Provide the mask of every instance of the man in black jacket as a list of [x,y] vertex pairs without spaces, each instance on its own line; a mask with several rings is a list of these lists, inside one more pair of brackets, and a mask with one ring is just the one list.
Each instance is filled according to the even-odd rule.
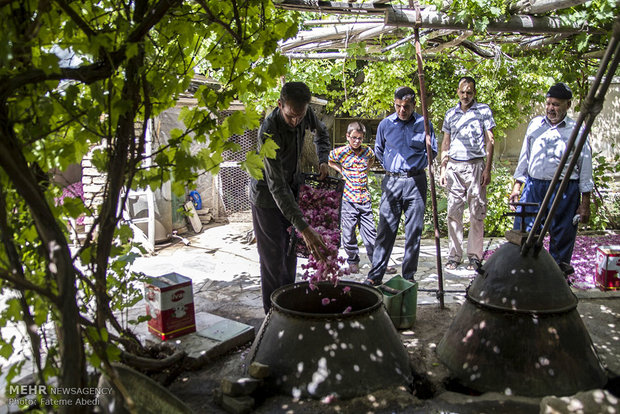
[[250,199],[252,206],[253,223],[260,263],[263,304],[266,314],[271,306],[270,296],[274,290],[284,285],[295,282],[297,260],[295,251],[289,251],[290,236],[288,229],[291,225],[300,232],[310,251],[318,260],[325,260],[323,252],[326,247],[322,237],[305,221],[296,200],[299,188],[300,162],[306,128],[315,132],[315,142],[319,163],[319,179],[325,178],[328,173],[328,157],[330,149],[330,141],[328,131],[309,106],[312,94],[304,82],[288,82],[282,88],[277,107],[266,117],[259,130],[258,145],[261,146],[270,137],[278,146],[275,158],[265,159],[264,176],[261,180],[252,179],[250,186]]

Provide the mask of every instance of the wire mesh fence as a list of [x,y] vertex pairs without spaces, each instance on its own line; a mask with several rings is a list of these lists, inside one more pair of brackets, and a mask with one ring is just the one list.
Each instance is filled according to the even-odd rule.
[[[238,219],[234,221],[246,221],[250,215],[251,206],[249,199],[249,190],[250,176],[239,167],[239,162],[244,160],[247,151],[256,150],[257,144],[258,130],[245,131],[243,135],[233,135],[229,140],[239,145],[238,151],[228,151],[224,152],[223,156],[226,161],[221,164],[220,171],[218,175],[219,181],[220,194],[224,205],[226,214],[229,219]],[[230,115],[227,110],[223,115],[226,116]]]

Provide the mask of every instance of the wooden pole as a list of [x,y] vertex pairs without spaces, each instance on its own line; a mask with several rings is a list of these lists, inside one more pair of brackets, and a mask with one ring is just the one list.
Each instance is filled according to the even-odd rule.
[[420,88],[420,99],[426,137],[426,146],[428,165],[431,195],[433,219],[435,237],[436,255],[436,262],[438,278],[438,288],[437,295],[440,304],[440,308],[444,310],[444,299],[443,278],[441,258],[440,236],[439,231],[436,191],[433,168],[433,162],[431,141],[430,126],[427,109],[422,54],[419,33],[419,29],[416,25],[414,29],[417,65]]

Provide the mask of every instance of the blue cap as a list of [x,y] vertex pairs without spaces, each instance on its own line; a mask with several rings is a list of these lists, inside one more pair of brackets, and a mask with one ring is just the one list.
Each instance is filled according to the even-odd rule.
[[545,97],[551,97],[559,99],[567,99],[567,100],[572,98],[572,92],[570,88],[566,84],[559,82],[552,86],[547,93]]

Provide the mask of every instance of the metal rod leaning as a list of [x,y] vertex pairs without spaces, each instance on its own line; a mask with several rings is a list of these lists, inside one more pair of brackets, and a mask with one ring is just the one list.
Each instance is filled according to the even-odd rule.
[[[444,299],[443,278],[441,258],[440,235],[439,230],[435,182],[434,178],[432,150],[430,139],[430,126],[427,109],[422,55],[419,34],[419,26],[414,27],[416,53],[418,74],[420,86],[420,100],[424,122],[426,147],[431,195],[435,239],[436,255],[436,262],[438,277],[438,289],[437,294],[441,309],[444,309]],[[419,16],[420,11],[419,5],[416,1],[415,5]]]

